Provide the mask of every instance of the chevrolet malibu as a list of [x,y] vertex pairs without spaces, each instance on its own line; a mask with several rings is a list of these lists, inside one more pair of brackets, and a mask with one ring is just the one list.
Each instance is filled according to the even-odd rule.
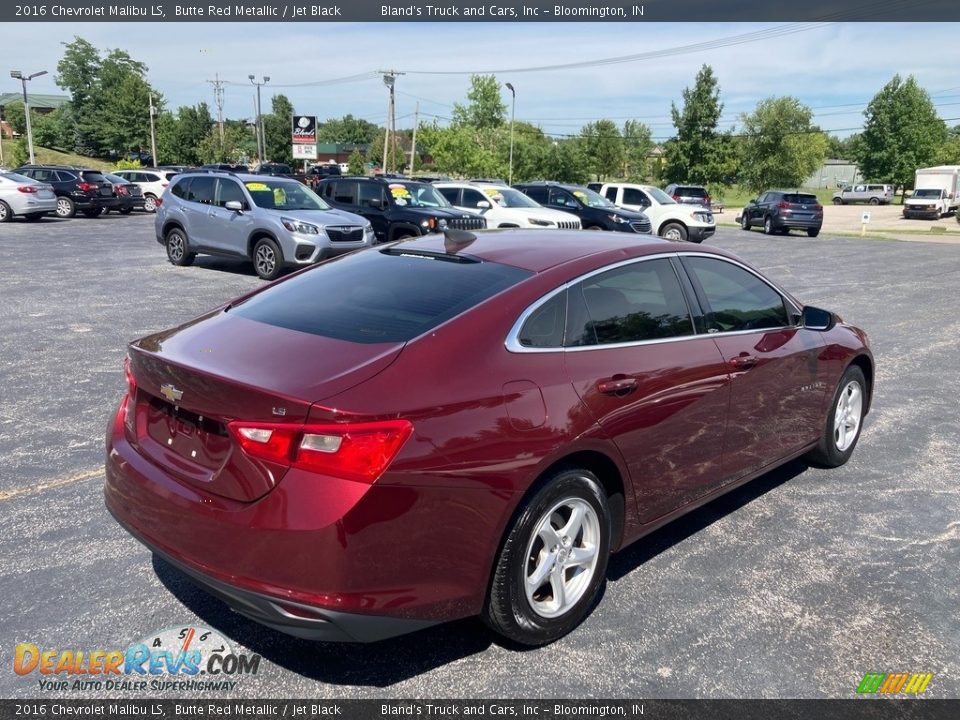
[[106,504],[119,522],[146,546],[243,615],[291,635],[321,640],[373,641],[457,618],[480,615],[494,631],[520,644],[543,645],[568,633],[587,615],[602,589],[609,555],[671,520],[796,457],[830,468],[844,464],[855,449],[873,392],[874,363],[866,335],[830,312],[803,304],[747,264],[720,249],[686,249],[657,238],[602,234],[585,243],[577,231],[509,230],[427,236],[341,256],[254,291],[181,326],[132,342],[126,360],[127,391],[107,432]]

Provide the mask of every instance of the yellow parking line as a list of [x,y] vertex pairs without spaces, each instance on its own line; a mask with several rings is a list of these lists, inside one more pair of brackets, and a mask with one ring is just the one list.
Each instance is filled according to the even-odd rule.
[[95,469],[74,474],[64,478],[41,482],[37,484],[28,487],[5,491],[0,491],[0,502],[6,501],[14,498],[36,494],[47,490],[61,487],[77,483],[103,475],[103,468]]

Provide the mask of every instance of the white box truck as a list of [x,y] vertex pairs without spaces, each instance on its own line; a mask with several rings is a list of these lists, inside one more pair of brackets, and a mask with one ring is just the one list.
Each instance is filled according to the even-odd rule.
[[903,217],[910,218],[937,219],[952,212],[956,212],[960,204],[960,193],[957,188],[960,181],[960,165],[945,165],[928,168],[918,169],[915,177],[914,190],[910,198],[905,201],[903,208]]

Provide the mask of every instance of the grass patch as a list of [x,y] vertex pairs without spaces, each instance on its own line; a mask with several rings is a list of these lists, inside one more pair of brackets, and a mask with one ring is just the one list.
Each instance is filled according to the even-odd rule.
[[113,170],[115,166],[113,162],[79,155],[41,147],[35,147],[35,157],[38,164],[46,164],[73,165],[104,171]]

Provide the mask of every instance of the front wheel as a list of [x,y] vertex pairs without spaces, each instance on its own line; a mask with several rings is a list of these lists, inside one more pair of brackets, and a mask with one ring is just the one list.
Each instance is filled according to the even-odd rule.
[[662,237],[672,241],[687,241],[688,237],[687,229],[682,225],[678,223],[669,223],[662,229]]
[[274,241],[268,238],[261,238],[255,245],[253,249],[253,260],[255,270],[258,276],[265,280],[273,280],[277,278],[282,270],[283,262],[282,254],[279,248]]
[[833,198],[833,201],[832,201],[834,205],[843,205],[844,201],[840,198]]
[[13,214],[8,204],[1,200],[0,201],[0,223],[8,222],[13,218]]
[[547,644],[570,632],[584,619],[594,605],[604,581],[610,546],[610,512],[606,496],[596,476],[585,468],[560,470],[526,503],[510,529],[499,555],[483,616],[486,623],[499,634],[520,644],[535,646]]
[[830,468],[837,467],[847,462],[854,451],[860,435],[867,397],[867,384],[863,371],[857,365],[851,365],[846,369],[836,389],[818,446],[809,453],[810,460],[819,465]]
[[166,250],[169,261],[176,266],[188,266],[192,264],[196,256],[189,248],[187,237],[184,231],[175,227],[168,232],[165,239]]

